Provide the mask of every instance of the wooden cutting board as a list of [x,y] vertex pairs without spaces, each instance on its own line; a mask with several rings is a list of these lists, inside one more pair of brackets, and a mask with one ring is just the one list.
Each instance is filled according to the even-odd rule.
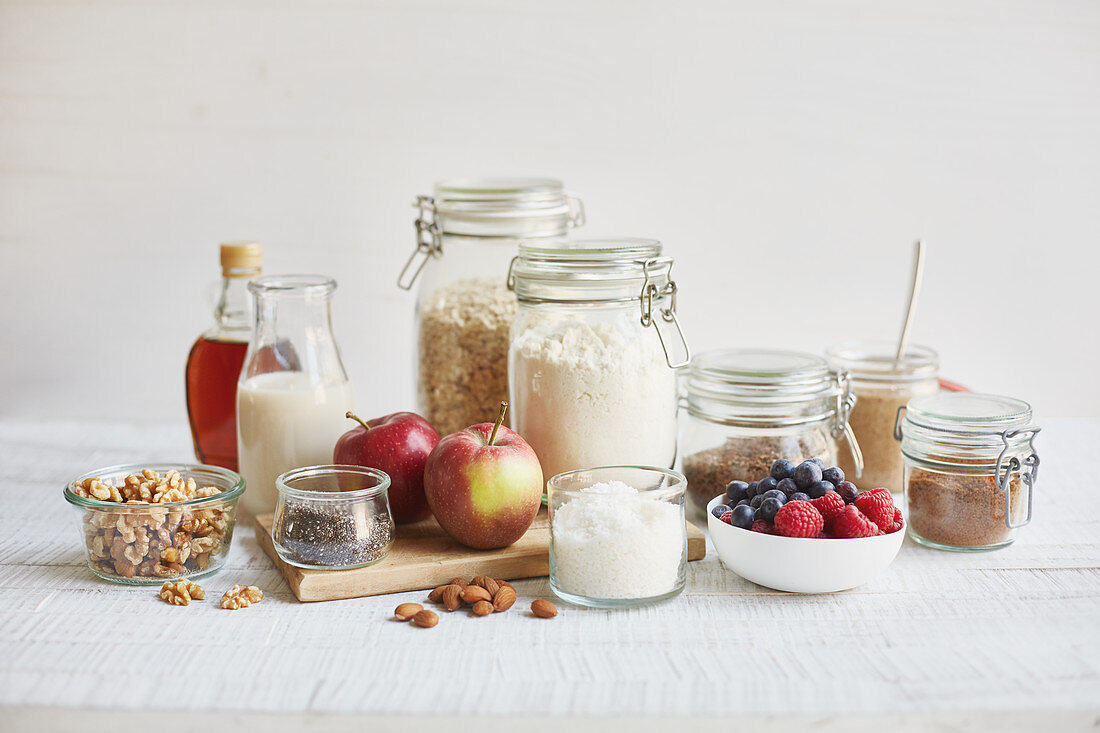
[[[456,577],[469,578],[479,574],[507,580],[546,576],[549,572],[549,525],[547,513],[544,507],[523,537],[511,546],[501,549],[479,551],[462,546],[446,535],[434,519],[397,527],[395,541],[387,557],[376,565],[350,570],[308,570],[291,565],[278,556],[271,539],[273,513],[255,517],[256,536],[267,555],[273,560],[298,600],[304,602],[333,600],[433,588]],[[702,559],[705,555],[705,539],[701,530],[687,523],[688,561]]]

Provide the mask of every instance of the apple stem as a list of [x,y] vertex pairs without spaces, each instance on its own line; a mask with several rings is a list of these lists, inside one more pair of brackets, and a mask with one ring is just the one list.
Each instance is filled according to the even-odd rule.
[[370,426],[364,421],[359,417],[351,411],[347,411],[345,417],[354,420],[364,427],[368,431],[370,430]]
[[500,404],[500,411],[488,441],[488,446],[493,446],[499,429],[502,424],[508,409],[508,402],[502,401]]

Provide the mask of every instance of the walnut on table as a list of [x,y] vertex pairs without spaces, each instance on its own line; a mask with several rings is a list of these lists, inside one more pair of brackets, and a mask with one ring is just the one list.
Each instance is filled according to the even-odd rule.
[[159,595],[161,599],[172,605],[189,605],[191,600],[205,600],[205,591],[198,584],[186,579],[182,579],[175,582],[166,581],[161,588]]
[[226,609],[235,610],[249,606],[260,601],[264,598],[263,592],[256,586],[250,586],[236,585],[223,595],[220,602],[221,608]]

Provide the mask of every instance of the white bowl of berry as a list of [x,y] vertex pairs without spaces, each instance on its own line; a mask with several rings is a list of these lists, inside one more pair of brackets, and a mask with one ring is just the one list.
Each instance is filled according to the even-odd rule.
[[818,459],[796,465],[780,459],[774,463],[768,476],[751,483],[732,481],[724,494],[708,503],[708,528],[719,557],[728,568],[751,582],[770,588],[797,593],[829,593],[855,588],[878,576],[893,562],[904,540],[904,522],[887,488],[860,492],[837,467],[825,467]]

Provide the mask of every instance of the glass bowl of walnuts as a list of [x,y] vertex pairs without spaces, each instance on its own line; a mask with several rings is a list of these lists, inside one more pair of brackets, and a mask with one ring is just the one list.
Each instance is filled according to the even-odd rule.
[[164,580],[199,576],[214,572],[223,565],[230,549],[238,502],[245,489],[245,482],[239,474],[220,467],[192,464],[129,464],[103,468],[80,475],[66,486],[63,496],[78,510],[80,535],[86,550],[88,567],[98,576],[113,582],[140,585],[162,584]]

